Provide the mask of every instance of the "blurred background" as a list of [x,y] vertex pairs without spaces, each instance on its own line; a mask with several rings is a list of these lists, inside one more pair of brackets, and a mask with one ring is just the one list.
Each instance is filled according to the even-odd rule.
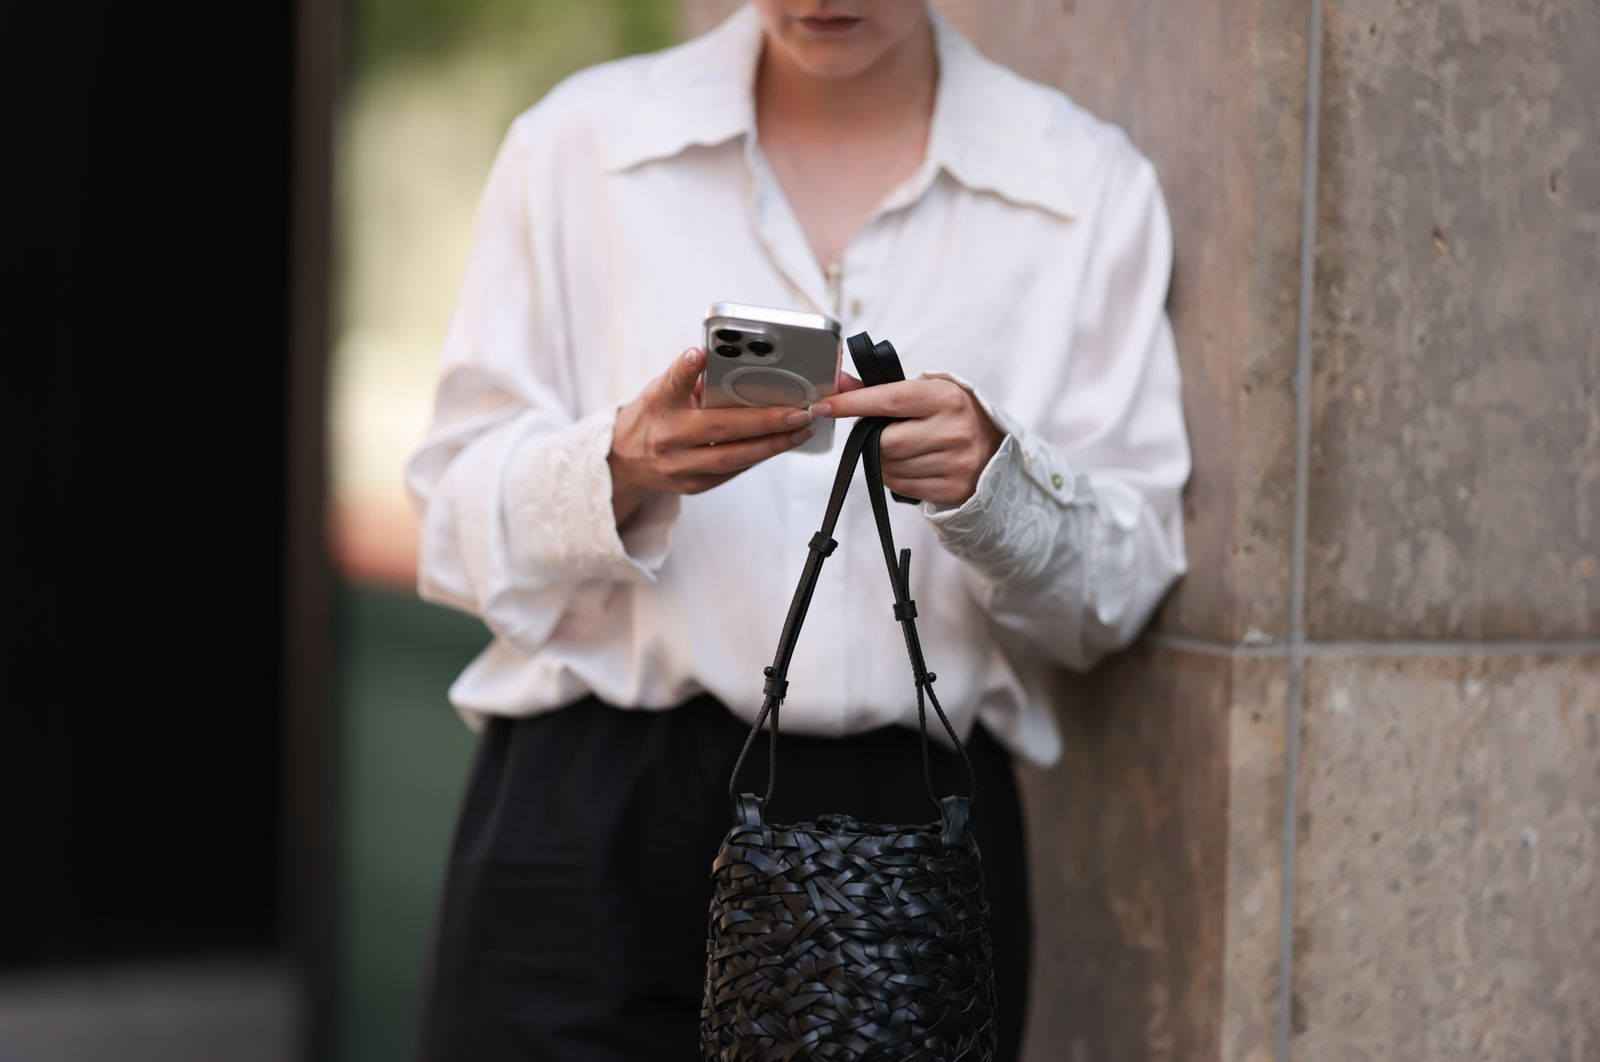
[[58,511],[29,537],[38,566],[26,587],[37,625],[17,658],[38,688],[9,705],[7,833],[23,833],[0,921],[0,1061],[390,1059],[406,1058],[410,1008],[472,737],[444,699],[449,682],[488,639],[481,623],[419,602],[414,593],[415,530],[399,472],[428,419],[433,374],[486,170],[510,119],[574,69],[678,40],[678,5],[662,0],[354,0],[345,4],[264,5],[225,14],[193,4],[151,13],[106,3],[38,25],[39,37],[81,80],[39,122],[54,172],[26,246],[44,262],[44,404],[20,411],[29,446],[64,445],[28,471],[27,496]]
[[[1600,10],[1589,0],[1551,0],[1534,8],[1317,0],[1255,5],[943,0],[939,5],[985,52],[1126,127],[1163,175],[1179,249],[1171,300],[1197,462],[1187,504],[1191,571],[1135,649],[1057,691],[1069,752],[1055,771],[1025,773],[1039,941],[1030,1022],[1030,1060],[1600,1060],[1600,307]],[[0,1062],[392,1060],[407,1058],[411,1003],[473,737],[445,701],[447,685],[487,640],[482,624],[415,599],[413,527],[399,468],[421,432],[477,197],[506,123],[572,70],[699,33],[731,8],[725,0],[304,0],[231,9],[185,2],[152,10],[102,2],[26,13],[16,123],[32,149],[9,247],[22,370],[6,425],[22,480],[8,692],[0,737]]]

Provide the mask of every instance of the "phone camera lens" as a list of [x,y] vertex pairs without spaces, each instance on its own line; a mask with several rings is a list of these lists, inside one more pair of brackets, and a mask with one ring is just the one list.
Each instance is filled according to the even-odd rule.
[[715,347],[715,351],[720,355],[731,358],[739,356],[741,352],[739,347],[728,344],[722,344]]
[[762,355],[770,354],[774,348],[772,344],[762,340],[752,340],[747,346],[751,354]]
[[730,344],[736,344],[743,338],[743,334],[737,330],[731,329],[720,329],[715,332],[715,338],[723,343]]

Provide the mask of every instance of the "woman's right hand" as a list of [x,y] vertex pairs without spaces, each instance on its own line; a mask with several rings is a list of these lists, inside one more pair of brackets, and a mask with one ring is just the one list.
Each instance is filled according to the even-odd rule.
[[701,406],[700,379],[706,353],[700,348],[689,348],[617,413],[608,461],[613,487],[613,511],[620,528],[649,493],[656,491],[684,494],[696,494],[722,483],[750,467],[806,441],[814,433],[808,411],[785,407],[737,407],[706,409]]

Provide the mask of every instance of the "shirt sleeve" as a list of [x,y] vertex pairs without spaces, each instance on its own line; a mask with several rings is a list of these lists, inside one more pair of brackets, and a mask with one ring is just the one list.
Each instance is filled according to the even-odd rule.
[[969,499],[957,507],[924,502],[921,508],[943,546],[965,561],[962,573],[971,591],[995,623],[1062,665],[1083,671],[1134,639],[1174,580],[1186,570],[1181,493],[1192,466],[1181,401],[1180,375],[1165,303],[1171,268],[1171,228],[1151,164],[1136,155],[1126,179],[1113,179],[1085,279],[1068,366],[1048,416],[1036,429],[1023,424],[968,382],[949,372],[926,372],[920,376],[950,379],[969,390],[1005,435]]
[[496,157],[479,204],[466,268],[445,340],[431,424],[405,467],[406,486],[419,522],[418,591],[423,598],[479,615],[495,634],[528,653],[545,643],[565,612],[597,607],[617,583],[653,583],[664,560],[679,504],[677,495],[651,494],[620,531],[615,522],[608,457],[619,402],[579,415],[554,268],[553,234],[540,231],[530,197],[539,191],[521,122],[509,131]]

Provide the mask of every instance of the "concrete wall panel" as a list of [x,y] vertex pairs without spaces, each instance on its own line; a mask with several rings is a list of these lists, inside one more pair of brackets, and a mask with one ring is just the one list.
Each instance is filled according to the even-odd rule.
[[1059,694],[1067,746],[1063,763],[1050,772],[1025,771],[1037,946],[1030,1014],[1031,1059],[1128,1059],[1177,1060],[1270,1057],[1277,946],[1283,685],[1283,661],[1196,654],[1148,646],[1121,657],[1091,676],[1068,678]]
[[1600,63],[1600,6],[1588,0],[1530,4],[1398,4],[1390,0],[1327,0],[1320,159],[1308,581],[1308,630],[1322,638],[1572,638],[1600,636]]
[[1294,970],[1294,1062],[1403,1060],[1467,1062],[1580,1062],[1600,1056],[1600,737],[1600,654],[1592,655],[1310,660],[1306,675],[1301,764]]

